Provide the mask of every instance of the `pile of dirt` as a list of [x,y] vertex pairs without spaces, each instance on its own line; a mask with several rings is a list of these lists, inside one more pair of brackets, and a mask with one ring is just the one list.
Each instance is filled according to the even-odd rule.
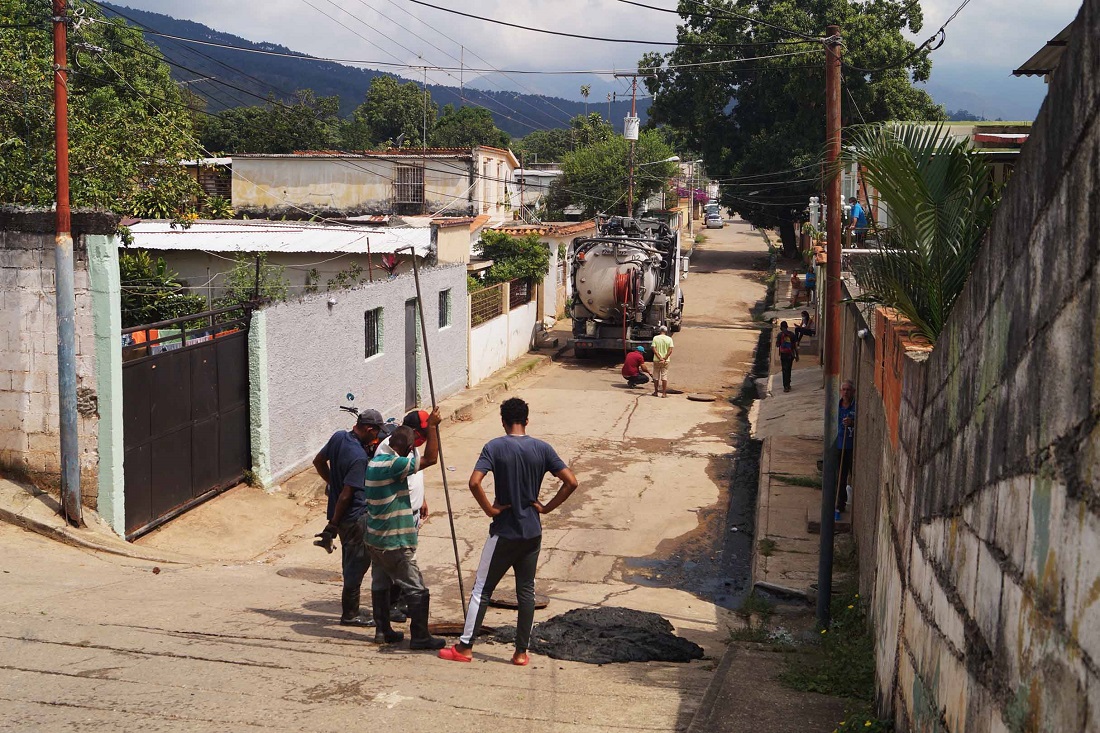
[[[530,651],[557,659],[596,664],[657,661],[686,662],[703,657],[705,651],[697,644],[676,636],[673,624],[658,614],[617,607],[598,607],[571,610],[534,626]],[[514,643],[515,628],[501,628],[494,637],[495,642]]]

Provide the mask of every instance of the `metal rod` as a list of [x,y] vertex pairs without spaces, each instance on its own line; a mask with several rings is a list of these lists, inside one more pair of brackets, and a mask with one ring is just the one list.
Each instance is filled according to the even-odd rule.
[[[839,327],[840,298],[841,222],[842,210],[839,160],[841,149],[841,51],[839,26],[830,25],[827,29],[825,45],[826,65],[827,165],[828,169],[827,250],[825,304],[825,349],[824,370],[825,392],[823,460],[823,486],[831,489],[837,481],[838,469],[837,453],[835,449],[838,423],[839,365],[840,340]],[[816,611],[817,625],[823,629],[829,628],[835,522],[835,497],[832,491],[822,490],[820,513],[820,546]]]
[[[439,439],[439,448],[438,455],[441,472],[453,548],[461,602],[464,618],[468,609],[465,591],[459,551],[451,501],[449,491],[449,485],[443,451],[441,433],[437,425],[436,429]],[[436,397],[428,347],[426,322],[424,317],[423,304],[415,248],[409,245],[396,251],[409,250],[411,255],[417,298],[417,304],[424,350],[425,364],[428,378],[430,395],[433,411],[437,406]]]
[[53,26],[56,173],[55,292],[57,332],[57,342],[62,514],[71,525],[82,526],[82,502],[80,480],[77,409],[77,386],[75,356],[75,299],[73,242],[71,231],[69,176],[67,86],[67,22],[65,0],[52,0]]
[[373,272],[372,257],[370,245],[370,239],[368,236],[366,239],[366,249],[368,257],[368,274],[369,282],[373,282]]

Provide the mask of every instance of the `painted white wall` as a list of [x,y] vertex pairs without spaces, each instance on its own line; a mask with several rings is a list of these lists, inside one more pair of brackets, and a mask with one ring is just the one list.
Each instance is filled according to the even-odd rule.
[[470,330],[469,386],[474,386],[511,362],[527,353],[530,348],[533,331],[537,320],[538,302],[533,300]]

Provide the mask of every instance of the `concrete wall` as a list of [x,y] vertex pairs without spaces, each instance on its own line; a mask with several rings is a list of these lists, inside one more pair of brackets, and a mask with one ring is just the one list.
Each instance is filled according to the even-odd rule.
[[470,330],[470,340],[469,386],[474,386],[511,362],[527,353],[531,347],[535,326],[538,322],[538,302],[536,298],[530,302],[512,309],[505,313]]
[[[379,409],[386,417],[401,417],[405,411],[405,302],[417,296],[413,276],[408,273],[393,280],[379,281],[349,290],[313,295],[267,307],[254,316],[250,363],[254,375],[252,411],[255,473],[269,482],[278,482],[309,463],[334,430],[349,427],[353,418],[337,409],[352,392],[355,407]],[[421,268],[420,277],[437,400],[443,399],[465,388],[467,377],[467,303],[465,266]],[[365,312],[383,307],[382,353],[365,359]],[[439,329],[438,292],[451,289],[451,326]],[[429,403],[428,384],[418,335],[418,391],[420,404]],[[335,305],[328,306],[328,298],[335,298]]]
[[[884,459],[877,482],[860,474],[861,490],[878,491],[873,557],[873,601],[880,708],[893,715],[900,731],[1100,731],[1100,500],[1100,361],[1100,272],[1097,268],[1100,208],[1100,0],[1087,0],[974,271],[935,349],[922,351],[904,326],[880,312],[875,317],[875,388],[862,405],[877,397],[885,420],[879,446],[871,445],[861,423],[856,453],[879,450]],[[867,522],[857,522],[860,543],[869,542]]]
[[[388,213],[394,211],[394,182],[397,165],[420,165],[420,158],[413,156],[397,161],[378,158],[329,158],[317,156],[256,157],[233,157],[232,204],[237,210],[278,212],[299,207],[310,211],[325,210],[365,213]],[[428,156],[425,177],[425,193],[428,208],[431,212],[462,214],[471,213],[471,161],[453,158],[435,158]]]
[[[51,212],[22,215],[7,213],[0,225],[0,469],[27,477],[44,488],[55,490],[60,486],[60,453],[54,241]],[[79,445],[83,503],[95,509],[97,501],[97,429],[98,417],[95,346],[92,299],[90,290],[87,251],[83,236],[75,227],[76,345]]]

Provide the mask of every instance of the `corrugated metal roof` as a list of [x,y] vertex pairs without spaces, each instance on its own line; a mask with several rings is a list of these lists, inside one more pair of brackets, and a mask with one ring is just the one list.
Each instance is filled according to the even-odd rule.
[[1052,73],[1058,66],[1072,30],[1074,23],[1073,21],[1030,58],[1020,67],[1012,72],[1015,76],[1042,76]]
[[130,226],[134,247],[160,251],[203,251],[224,253],[287,252],[293,253],[366,254],[368,243],[373,254],[392,253],[401,248],[413,246],[418,255],[425,256],[431,252],[431,232],[429,228],[398,227],[382,228],[349,226],[345,227],[323,224],[261,220],[221,220],[217,221],[196,221],[189,228],[173,227],[169,221],[142,221]]

